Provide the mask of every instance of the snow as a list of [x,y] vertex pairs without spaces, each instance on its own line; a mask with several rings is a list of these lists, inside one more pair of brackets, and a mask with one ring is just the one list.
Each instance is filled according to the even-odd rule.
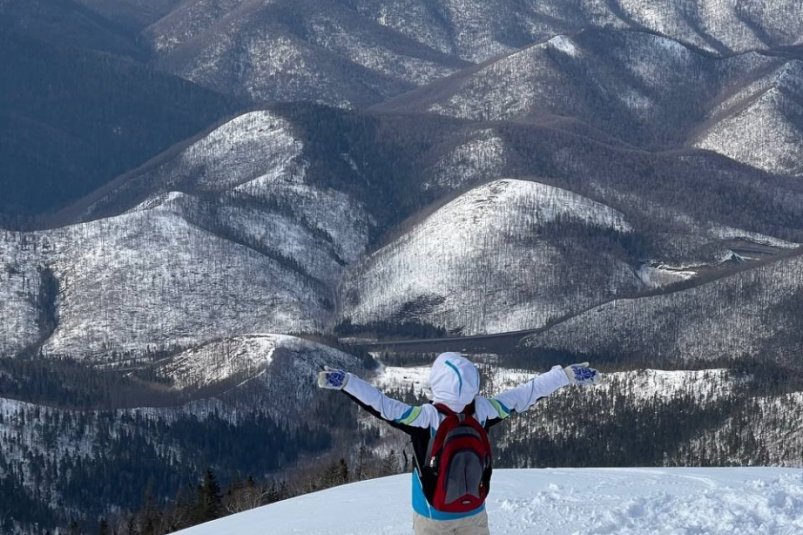
[[141,351],[151,344],[162,347],[172,344],[186,346],[235,332],[313,330],[320,328],[327,314],[317,300],[314,283],[275,259],[209,233],[174,214],[159,209],[143,212],[134,212],[116,217],[52,231],[45,234],[60,246],[50,258],[60,285],[58,327],[44,348],[46,353],[76,356],[108,357],[110,351]]
[[788,117],[790,108],[798,112],[802,108],[781,89],[773,88],[766,92],[751,106],[721,121],[703,137],[695,143],[696,147],[714,151],[739,161],[770,172],[784,174],[793,174],[803,172],[803,159],[800,155],[800,148],[803,143],[803,134],[795,124],[790,121]]
[[315,13],[308,25],[310,40],[328,51],[340,54],[356,64],[373,71],[384,73],[417,85],[424,85],[454,72],[457,68],[447,68],[435,62],[394,51],[382,40],[382,35],[370,39],[366,32],[354,28],[352,24],[341,24],[335,18]]
[[276,175],[293,175],[303,148],[302,142],[292,134],[292,127],[287,121],[268,111],[263,110],[243,114],[226,123],[186,149],[174,163],[180,178],[192,180],[207,191],[220,191],[237,186],[262,174],[269,173]]
[[[173,389],[195,389],[216,384],[234,378],[238,378],[247,381],[262,375],[273,361],[274,354],[278,350],[304,355],[302,360],[310,366],[320,366],[323,362],[335,366],[347,364],[351,366],[355,365],[354,359],[342,352],[312,341],[286,335],[266,333],[259,333],[225,338],[216,340],[187,349],[158,362],[156,372],[161,376],[171,379]],[[306,377],[313,374],[305,368],[299,376]],[[321,362],[308,364],[318,357]],[[270,382],[270,372],[263,379]]]
[[[52,230],[26,233],[0,231],[0,314],[7,319],[0,330],[0,355],[12,355],[33,344],[46,333],[39,333],[37,304],[42,266],[49,266],[58,281],[57,328],[44,347],[45,353],[105,362],[122,360],[150,349],[185,349],[222,337],[259,332],[316,332],[332,321],[332,292],[345,264],[355,261],[364,252],[373,220],[363,205],[344,192],[308,184],[307,165],[302,155],[303,143],[293,132],[293,127],[275,113],[262,110],[244,114],[228,121],[180,151],[176,157],[147,170],[133,181],[147,186],[148,197],[124,214]],[[127,195],[124,188],[111,199]]]
[[642,264],[637,271],[637,275],[648,288],[660,288],[675,283],[691,279],[698,274],[694,271],[688,271],[669,268],[662,264],[658,265],[646,264]]
[[572,57],[575,57],[579,55],[579,50],[571,40],[571,39],[566,36],[560,35],[549,40],[548,43],[550,45],[554,48]]
[[[803,277],[803,257],[795,256],[682,291],[634,299],[620,299],[599,306],[559,324],[547,331],[531,338],[528,344],[586,354],[604,351],[613,348],[622,355],[638,346],[640,351],[652,347],[651,359],[711,359],[749,354],[761,355],[765,353],[764,341],[780,335],[787,329],[793,329],[791,320],[779,312],[785,301],[799,291]],[[740,307],[728,306],[722,295],[740,295]],[[683,315],[670,314],[669,309],[686,311]]]
[[[791,535],[803,532],[803,474],[799,469],[764,468],[673,468],[665,469],[631,468],[495,470],[487,506],[491,533],[501,535],[521,533],[580,534],[772,534]],[[244,535],[265,533],[266,526],[275,535],[294,534],[391,535],[411,533],[412,515],[409,503],[409,474],[355,483],[287,500],[178,532],[183,535]]]
[[796,60],[785,61],[755,54],[747,54],[724,61],[721,67],[732,77],[746,77],[738,90],[724,93],[725,98],[709,111],[708,125],[697,134],[692,144],[698,148],[714,151],[738,161],[770,172],[795,175],[803,170],[803,161],[799,149],[803,141],[798,119],[801,112],[800,100],[803,95],[803,62]]
[[[628,232],[632,229],[621,213],[607,206],[566,190],[533,181],[502,179],[475,188],[442,207],[401,237],[361,261],[346,274],[339,290],[344,309],[354,323],[363,324],[401,314],[418,314],[420,319],[449,329],[462,328],[464,333],[501,332],[540,326],[549,317],[566,311],[566,306],[579,306],[588,299],[586,295],[555,297],[547,289],[559,283],[562,253],[549,243],[549,232],[542,231],[548,224],[568,219],[592,227]],[[634,287],[636,279],[628,265],[616,264],[599,275],[607,279],[602,287]],[[415,310],[409,311],[410,302]]]
[[163,367],[162,373],[174,379],[173,387],[181,389],[191,386],[200,387],[222,381],[239,373],[252,371],[268,365],[271,361],[274,350],[283,342],[292,338],[287,336],[266,334],[260,335],[242,336],[219,340],[186,350],[171,358]]
[[493,129],[481,129],[472,133],[472,137],[440,157],[434,166],[432,183],[423,184],[424,189],[440,187],[447,190],[456,191],[465,184],[477,183],[488,177],[494,177],[494,173],[503,167],[508,158],[508,151],[506,141]]

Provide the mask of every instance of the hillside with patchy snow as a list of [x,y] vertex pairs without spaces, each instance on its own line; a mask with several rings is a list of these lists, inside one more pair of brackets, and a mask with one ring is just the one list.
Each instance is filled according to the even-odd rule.
[[523,343],[530,348],[546,348],[578,354],[595,355],[614,360],[636,358],[642,356],[662,365],[682,365],[683,361],[735,359],[750,355],[794,365],[799,361],[803,346],[799,337],[803,288],[803,259],[798,248],[795,254],[784,260],[743,272],[700,286],[659,295],[611,301],[525,339]]
[[[486,394],[514,386],[553,365],[590,360],[608,379],[595,389],[565,389],[493,431],[499,467],[802,465],[803,355],[803,155],[803,13],[800,1],[620,0],[117,0],[0,0],[1,104],[0,161],[0,434],[0,532],[27,535],[66,530],[98,532],[101,517],[117,522],[119,535],[147,532],[154,504],[195,494],[199,474],[211,466],[225,485],[247,474],[289,496],[331,484],[315,478],[328,464],[367,476],[400,472],[409,461],[406,437],[370,418],[345,396],[316,388],[315,375],[325,364],[354,372],[412,404],[425,401],[428,367],[437,351],[465,351],[480,365]],[[650,532],[795,533],[801,530],[800,479],[781,470],[719,472],[659,470],[501,472],[490,508],[495,532],[644,533]],[[290,501],[197,530],[271,529],[333,533],[319,495],[362,510],[344,530],[359,534],[410,531],[404,478],[374,482]],[[398,509],[360,506],[363,487]]]
[[803,163],[800,148],[803,143],[803,73],[803,63],[799,60],[776,62],[769,74],[752,79],[740,89],[725,96],[720,104],[709,112],[710,119],[703,125],[692,141],[695,147],[716,151],[738,161],[772,172],[799,176],[803,175]]
[[[260,332],[321,332],[330,321],[334,305],[330,287],[345,263],[353,261],[365,247],[370,219],[362,207],[343,193],[315,188],[306,183],[300,141],[292,137],[285,122],[269,112],[253,112],[230,121],[154,169],[134,178],[87,208],[88,214],[134,203],[141,202],[122,214],[57,229],[32,233],[3,232],[1,255],[6,266],[3,305],[20,325],[3,338],[11,353],[34,344],[40,335],[48,339],[42,348],[45,353],[117,362],[142,355],[148,349],[184,347],[222,337]],[[51,295],[53,332],[41,333],[37,323],[46,303],[37,303],[41,285],[39,272],[45,265],[56,280],[58,296]]]
[[660,35],[638,31],[585,30],[575,34],[557,36],[383,103],[376,109],[439,114],[477,120],[523,120],[547,124],[566,117],[578,119],[632,145],[652,149],[676,147],[690,144],[720,153],[771,172],[798,173],[797,148],[803,127],[799,93],[803,80],[797,60],[752,52],[720,58]]
[[371,104],[450,74],[472,63],[477,64],[560,34],[572,33],[588,27],[643,31],[668,37],[717,56],[797,45],[801,27],[795,14],[799,6],[789,0],[768,7],[696,1],[679,4],[668,1],[645,4],[633,0],[565,2],[518,2],[507,0],[490,5],[474,0],[454,0],[389,2],[385,0],[341,0],[322,6],[305,2],[183,1],[141,33],[156,53],[159,67],[223,92],[245,95],[263,101],[307,99],[342,106]]
[[[430,323],[464,334],[510,331],[541,326],[550,317],[559,316],[620,292],[635,292],[641,284],[623,260],[614,256],[597,256],[592,265],[577,266],[573,261],[584,254],[576,251],[569,253],[550,239],[550,224],[566,221],[615,233],[627,233],[633,231],[621,213],[570,192],[535,182],[505,179],[492,182],[474,189],[442,207],[395,241],[383,247],[350,269],[339,287],[344,319],[360,325],[382,320]],[[575,269],[582,269],[584,277],[592,277],[594,282],[580,287],[564,283],[579,276]]]

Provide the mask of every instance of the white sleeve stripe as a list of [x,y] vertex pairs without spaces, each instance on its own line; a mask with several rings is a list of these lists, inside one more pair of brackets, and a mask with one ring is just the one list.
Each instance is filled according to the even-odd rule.
[[373,386],[355,375],[349,373],[349,379],[344,388],[345,392],[377,411],[383,419],[416,427],[429,427],[431,418],[422,418],[422,407],[415,407],[386,396]]

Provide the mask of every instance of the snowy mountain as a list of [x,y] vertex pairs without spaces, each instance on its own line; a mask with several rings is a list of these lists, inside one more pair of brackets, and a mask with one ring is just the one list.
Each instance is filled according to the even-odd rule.
[[[801,2],[636,1],[312,0],[0,0],[0,318],[0,493],[10,498],[0,532],[38,534],[78,522],[77,531],[98,532],[98,518],[119,512],[119,518],[195,491],[199,473],[211,466],[226,482],[248,474],[263,482],[304,481],[286,495],[322,488],[313,475],[331,461],[393,474],[403,466],[404,438],[368,418],[345,398],[315,389],[315,373],[326,364],[352,370],[409,403],[425,401],[427,368],[435,351],[466,349],[479,364],[488,394],[515,385],[554,364],[591,360],[610,380],[592,391],[563,390],[494,435],[500,467],[801,464],[801,353],[803,208]],[[503,497],[491,510],[514,530],[529,531],[539,519],[522,511],[528,503],[555,514],[554,529],[641,533],[659,523],[674,529],[714,530],[709,513],[731,507],[718,521],[796,530],[800,497],[784,474],[757,484],[702,473],[723,496],[681,494],[610,494],[615,514],[588,509],[588,524],[576,528],[546,486],[534,489],[538,502]],[[773,491],[768,499],[749,493],[753,509],[737,508],[737,485]],[[660,498],[694,513],[687,526],[661,506]],[[643,471],[639,483],[616,480],[642,490],[660,483]],[[388,532],[408,529],[408,516],[388,527]],[[694,480],[667,472],[660,477],[695,485]],[[587,499],[579,487],[560,499]]]
[[[9,332],[4,343],[19,351],[36,342],[38,334],[29,295],[38,295],[38,270],[46,265],[58,282],[57,325],[42,348],[46,354],[79,356],[96,362],[140,357],[149,348],[185,347],[217,338],[257,332],[321,332],[328,323],[334,305],[330,287],[344,264],[355,260],[365,247],[369,217],[360,205],[338,191],[323,191],[306,183],[304,165],[300,158],[301,142],[293,137],[285,121],[267,112],[254,112],[228,122],[166,163],[121,186],[127,199],[137,200],[135,188],[145,184],[151,195],[121,215],[38,233],[3,233],[2,257],[7,265],[4,307],[22,311],[12,316],[28,325]],[[98,210],[96,201],[87,210]]]
[[800,176],[803,169],[799,148],[803,142],[803,63],[799,60],[785,61],[778,66],[774,66],[769,74],[751,80],[742,88],[726,96],[720,104],[709,112],[710,119],[702,125],[693,142],[694,146],[714,151],[749,165],[772,172]]
[[[343,318],[359,325],[379,321],[431,323],[465,334],[512,331],[541,326],[548,319],[605,299],[610,294],[637,291],[641,284],[624,259],[611,255],[597,255],[593,267],[577,265],[574,260],[585,255],[594,255],[592,251],[565,251],[555,240],[549,224],[569,220],[581,226],[615,234],[633,232],[623,215],[606,206],[570,192],[536,182],[517,180],[497,180],[471,190],[436,211],[396,240],[373,253],[351,269],[339,286]],[[588,286],[574,287],[570,282],[580,275],[575,269],[582,270],[585,280],[594,279]]]
[[362,0],[354,3],[364,13],[440,50],[454,51],[463,58],[479,62],[561,33],[570,33],[588,27],[601,27],[642,30],[664,35],[710,52],[725,55],[756,49],[796,45],[800,43],[799,5],[792,0],[776,2],[771,5],[692,0],[680,3],[668,0],[646,3],[636,0],[583,0],[568,2],[557,0],[519,2],[512,0],[497,2],[493,6],[474,0],[453,0],[392,2],[385,0]]
[[[797,60],[753,52],[721,58],[662,36],[639,31],[584,30],[576,34],[561,35],[460,73],[383,103],[376,109],[422,113],[433,113],[479,120],[511,120],[550,123],[561,117],[573,117],[632,145],[652,149],[677,147],[687,144],[692,137],[702,138],[693,145],[721,153],[743,162],[774,172],[797,173],[798,167],[794,160],[802,127],[799,92],[803,80]],[[763,125],[783,128],[779,133],[770,133]],[[757,152],[754,148],[760,139],[762,150]],[[752,148],[749,159],[746,148]]]
[[210,3],[204,0],[184,3],[145,31],[144,35],[159,56],[158,67],[224,93],[246,96],[255,101],[275,101],[309,100],[339,106],[358,105],[377,102],[456,71],[466,63],[423,45],[391,29],[366,19],[340,2],[330,2],[324,5],[317,2],[233,2],[210,10]]
[[[3,231],[0,257],[6,265],[3,308],[15,317],[1,343],[6,354],[29,352],[117,363],[144,358],[145,352],[184,349],[219,338],[256,333],[329,332],[337,323],[418,322],[465,334],[537,328],[569,314],[714,270],[729,269],[733,262],[777,253],[803,241],[797,222],[803,195],[798,184],[746,169],[705,153],[655,156],[609,146],[576,134],[530,126],[428,125],[401,117],[293,107],[256,111],[237,116],[100,189],[61,215],[79,223],[34,233]],[[566,146],[575,146],[581,158],[568,153]],[[344,139],[329,136],[331,129],[342,132]],[[395,134],[389,140],[378,133],[389,130]],[[723,188],[742,185],[722,197]]]
[[127,2],[114,6],[88,0],[82,3],[115,22],[131,26],[156,54],[158,67],[220,91],[264,101],[306,99],[341,106],[356,106],[377,102],[444,76],[472,63],[479,63],[561,34],[570,34],[589,27],[642,31],[666,36],[711,54],[726,56],[747,51],[795,47],[801,29],[795,13],[799,7],[791,0],[765,7],[689,1],[681,5],[667,1],[646,5],[636,1],[530,2],[502,1],[491,6],[475,0],[455,0],[390,2],[385,0],[340,0],[323,5],[303,2],[232,0],[222,2],[205,0],[147,3]]
[[[711,534],[793,534],[803,529],[803,481],[798,470],[764,468],[692,469],[678,468],[656,469],[599,469],[495,470],[492,482],[493,487],[487,503],[490,532],[502,534],[545,532],[553,534],[647,533],[664,534],[694,531]],[[234,535],[263,534],[267,525],[276,535],[338,533],[356,535],[409,533],[412,525],[409,498],[409,474],[355,483],[280,502],[177,532],[183,535],[210,535],[224,532]]]
[[[801,250],[797,249],[790,257],[693,288],[633,299],[618,299],[589,310],[525,340],[526,345],[606,358],[625,359],[647,353],[654,362],[677,365],[686,360],[717,360],[738,358],[743,355],[755,355],[790,364],[798,362],[802,346],[798,335],[800,327],[798,310],[801,304]],[[729,304],[738,302],[738,308]]]

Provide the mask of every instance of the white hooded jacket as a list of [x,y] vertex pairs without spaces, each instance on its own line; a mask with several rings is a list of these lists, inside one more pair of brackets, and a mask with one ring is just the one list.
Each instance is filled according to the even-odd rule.
[[[433,364],[430,374],[430,384],[434,403],[443,403],[457,413],[474,400],[475,405],[475,417],[481,425],[488,426],[505,419],[514,413],[522,412],[531,406],[539,399],[549,395],[559,388],[569,385],[569,381],[561,366],[554,366],[549,372],[536,376],[528,382],[488,399],[479,395],[480,376],[476,366],[460,354],[451,352],[439,355]],[[443,417],[431,403],[418,406],[412,406],[384,395],[373,386],[354,375],[349,374],[344,391],[367,408],[373,409],[378,416],[390,422],[406,426],[436,429]]]
[[394,427],[406,432],[411,438],[416,463],[413,471],[412,502],[413,510],[418,514],[434,520],[451,520],[472,516],[484,510],[484,505],[475,510],[464,513],[448,513],[435,510],[429,503],[424,488],[429,480],[419,467],[426,465],[426,455],[428,444],[445,416],[439,412],[433,403],[442,403],[455,412],[462,412],[467,405],[474,402],[474,418],[486,429],[504,420],[514,413],[524,411],[537,401],[569,383],[566,373],[559,365],[515,388],[508,390],[489,399],[479,395],[480,375],[475,365],[458,353],[443,353],[434,361],[430,374],[430,385],[434,402],[413,406],[388,397],[368,383],[349,373],[343,391],[372,414],[387,421]]

